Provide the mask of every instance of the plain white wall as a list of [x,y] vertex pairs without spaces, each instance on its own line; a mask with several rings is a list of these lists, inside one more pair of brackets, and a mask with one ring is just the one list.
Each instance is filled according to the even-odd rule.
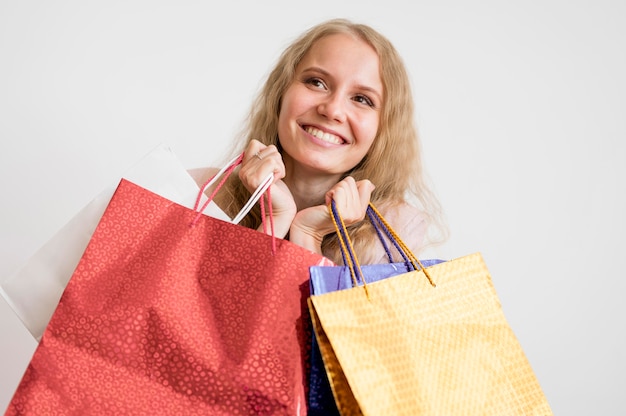
[[[345,17],[372,25],[393,41],[404,58],[411,75],[427,171],[444,206],[452,233],[449,242],[433,254],[450,259],[480,250],[487,261],[506,314],[525,351],[556,414],[562,415],[621,414],[625,413],[626,360],[623,252],[625,248],[624,160],[626,155],[626,3],[613,1],[399,1],[253,1],[216,3],[203,1],[9,1],[0,1],[0,188],[2,195],[0,222],[0,279],[7,277],[90,200],[160,142],[170,145],[187,168],[213,164],[235,133],[257,89],[283,47],[303,30],[325,18]],[[6,407],[36,345],[3,301],[0,305],[0,408]]]

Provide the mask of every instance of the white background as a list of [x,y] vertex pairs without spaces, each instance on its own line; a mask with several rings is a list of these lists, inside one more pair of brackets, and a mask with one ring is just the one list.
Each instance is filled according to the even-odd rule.
[[[412,80],[427,172],[443,204],[452,233],[448,243],[432,255],[452,258],[479,251],[485,256],[508,319],[528,357],[556,415],[614,415],[626,413],[626,334],[624,296],[625,175],[626,137],[626,3],[619,1],[460,1],[254,1],[218,3],[205,1],[0,1],[0,15],[0,279],[12,273],[79,210],[134,163],[160,143],[169,144],[187,168],[210,165],[218,159],[238,128],[255,92],[284,46],[309,26],[329,17],[345,17],[372,25],[390,38],[405,59]],[[36,345],[3,300],[0,304],[0,408],[5,409]]]

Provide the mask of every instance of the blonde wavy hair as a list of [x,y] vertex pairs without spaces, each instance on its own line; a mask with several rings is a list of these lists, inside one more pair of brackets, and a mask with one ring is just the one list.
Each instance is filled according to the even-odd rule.
[[[421,209],[428,223],[443,231],[440,206],[432,191],[425,183],[418,136],[414,120],[414,106],[409,79],[403,61],[389,40],[368,25],[354,23],[345,19],[332,19],[314,26],[304,33],[283,51],[253,103],[238,141],[234,143],[233,154],[240,154],[250,140],[256,139],[267,145],[275,145],[281,150],[278,138],[278,120],[284,93],[293,81],[296,68],[313,44],[323,37],[340,33],[346,33],[357,37],[371,46],[379,56],[384,95],[378,133],[369,151],[361,162],[343,176],[352,175],[355,180],[368,179],[376,186],[370,201],[383,213],[394,206],[410,201],[413,205]],[[224,187],[220,205],[229,215],[234,215],[251,195],[233,174]],[[349,227],[349,232],[357,255],[376,242],[377,237],[368,219]],[[340,265],[342,260],[336,235],[332,232],[323,239],[322,248],[323,254]],[[261,223],[260,211],[257,207],[242,221],[242,225],[256,229]],[[425,235],[425,241],[434,240]]]

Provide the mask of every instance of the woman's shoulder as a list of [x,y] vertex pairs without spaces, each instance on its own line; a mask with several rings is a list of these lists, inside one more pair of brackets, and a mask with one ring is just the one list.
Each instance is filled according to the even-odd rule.
[[424,212],[415,206],[407,202],[403,202],[391,206],[385,207],[380,210],[381,214],[384,218],[392,227],[395,231],[399,232],[407,227],[412,228],[424,223],[426,218]]
[[383,217],[399,237],[414,254],[418,254],[423,248],[425,241],[425,234],[427,230],[427,225],[426,216],[422,210],[415,206],[406,202],[393,205],[380,210],[380,212]]

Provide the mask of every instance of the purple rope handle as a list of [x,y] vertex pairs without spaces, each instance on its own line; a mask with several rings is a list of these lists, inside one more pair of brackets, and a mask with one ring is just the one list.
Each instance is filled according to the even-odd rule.
[[377,213],[373,210],[371,206],[368,206],[366,212],[371,222],[375,229],[380,241],[384,248],[390,263],[393,263],[393,257],[382,233],[384,232],[389,241],[391,241],[403,259],[408,271],[413,271],[415,268],[403,249],[401,247],[393,236],[390,231],[380,218]]
[[[360,283],[365,283],[364,277],[362,276],[360,268],[355,266],[359,263],[357,263],[356,257],[350,245],[346,244],[347,253],[344,252],[344,247],[340,245],[341,249],[341,252],[344,264],[347,268],[349,263],[347,260],[347,256],[349,256],[353,265],[356,280],[362,282]],[[331,199],[331,210],[336,223],[338,227],[338,232],[340,232],[342,237],[344,241],[349,242],[346,228],[344,227],[337,209],[335,201]]]

